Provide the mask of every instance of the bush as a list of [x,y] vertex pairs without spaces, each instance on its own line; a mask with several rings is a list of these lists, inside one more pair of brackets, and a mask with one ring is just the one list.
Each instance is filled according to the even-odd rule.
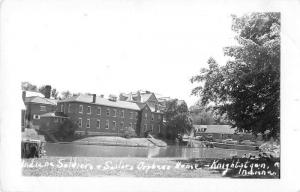
[[71,120],[67,119],[63,122],[64,123],[60,125],[57,132],[54,133],[54,135],[58,138],[64,139],[69,137],[73,137],[76,129],[77,129],[77,124],[74,124]]
[[125,127],[125,129],[123,137],[127,138],[136,137],[137,136],[135,130],[131,127]]

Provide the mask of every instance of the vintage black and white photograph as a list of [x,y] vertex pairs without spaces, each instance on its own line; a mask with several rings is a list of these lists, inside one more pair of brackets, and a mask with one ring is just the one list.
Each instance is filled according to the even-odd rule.
[[[280,180],[282,176],[282,114],[282,42],[284,15],[280,9],[257,9],[245,10],[236,8],[241,4],[221,2],[207,3],[192,1],[74,1],[58,1],[20,1],[4,2],[1,21],[5,21],[2,30],[4,42],[4,62],[15,64],[14,72],[18,81],[16,102],[19,106],[17,115],[13,118],[20,127],[13,127],[20,136],[20,140],[15,141],[21,177],[25,179],[38,178],[93,178],[99,180],[109,178],[140,178],[144,180],[156,178],[165,178],[235,180]],[[155,191],[154,185],[146,189]],[[3,79],[11,77],[4,75]]]

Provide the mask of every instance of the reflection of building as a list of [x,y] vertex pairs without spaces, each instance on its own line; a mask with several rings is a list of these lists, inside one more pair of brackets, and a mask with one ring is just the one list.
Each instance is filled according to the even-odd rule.
[[112,95],[107,99],[102,96],[98,97],[94,94],[92,95],[79,95],[63,100],[59,101],[57,107],[58,111],[62,112],[68,116],[70,120],[78,124],[78,129],[75,133],[93,135],[122,135],[127,127],[132,127],[136,132],[138,136],[143,136],[145,131],[149,131],[156,135],[163,132],[162,123],[162,113],[157,109],[156,105],[155,96],[151,95],[145,96],[137,95],[138,97],[131,95],[130,97],[124,96],[118,100],[117,97]]

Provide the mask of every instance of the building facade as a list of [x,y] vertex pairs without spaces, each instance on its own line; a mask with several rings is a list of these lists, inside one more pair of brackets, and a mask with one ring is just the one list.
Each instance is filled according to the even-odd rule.
[[40,116],[47,113],[56,111],[56,102],[49,99],[37,96],[33,96],[31,97],[25,97],[24,99],[24,103],[26,107],[25,113],[25,117],[23,120],[22,124],[29,124],[37,129],[39,129],[40,126],[42,122],[41,121]]
[[158,111],[151,112],[151,109],[147,103],[139,103],[117,100],[117,98],[113,96],[107,99],[102,97],[98,97],[95,95],[78,95],[64,100],[58,101],[57,108],[58,111],[63,113],[70,118],[70,120],[78,125],[78,130],[76,130],[76,134],[89,135],[123,135],[128,127],[133,128],[138,136],[143,136],[145,131],[150,131],[153,135],[157,135],[163,132],[162,127],[162,119],[163,114]]

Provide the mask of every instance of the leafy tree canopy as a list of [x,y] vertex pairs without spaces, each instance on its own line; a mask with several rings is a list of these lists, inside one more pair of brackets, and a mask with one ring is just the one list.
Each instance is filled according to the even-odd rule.
[[165,111],[166,126],[169,134],[175,136],[179,134],[189,133],[192,128],[192,121],[189,115],[189,111],[186,103],[185,102],[180,100],[174,99],[175,100],[168,101],[166,104],[166,113]]
[[58,131],[54,133],[55,136],[59,138],[63,138],[63,139],[65,138],[74,136],[75,131],[78,127],[79,126],[71,121],[72,120],[66,119],[59,127]]
[[236,34],[235,38],[238,42],[238,46],[232,46],[224,48],[224,55],[232,57],[224,66],[220,66],[213,58],[209,58],[208,63],[208,68],[204,68],[200,70],[200,74],[192,77],[191,82],[193,83],[197,82],[201,84],[192,90],[192,94],[201,96],[202,104],[214,103],[214,107],[221,113],[226,113],[233,126],[243,130],[251,131],[253,134],[264,133],[269,130],[270,136],[278,136],[280,129],[280,13],[255,13],[244,15],[240,17],[232,15],[232,29]]
[[68,91],[65,91],[61,92],[62,98],[60,99],[64,99],[72,97],[73,94],[71,92],[67,90]]
[[37,91],[37,86],[32,84],[28,82],[22,82],[21,85],[22,90],[29,91]]

